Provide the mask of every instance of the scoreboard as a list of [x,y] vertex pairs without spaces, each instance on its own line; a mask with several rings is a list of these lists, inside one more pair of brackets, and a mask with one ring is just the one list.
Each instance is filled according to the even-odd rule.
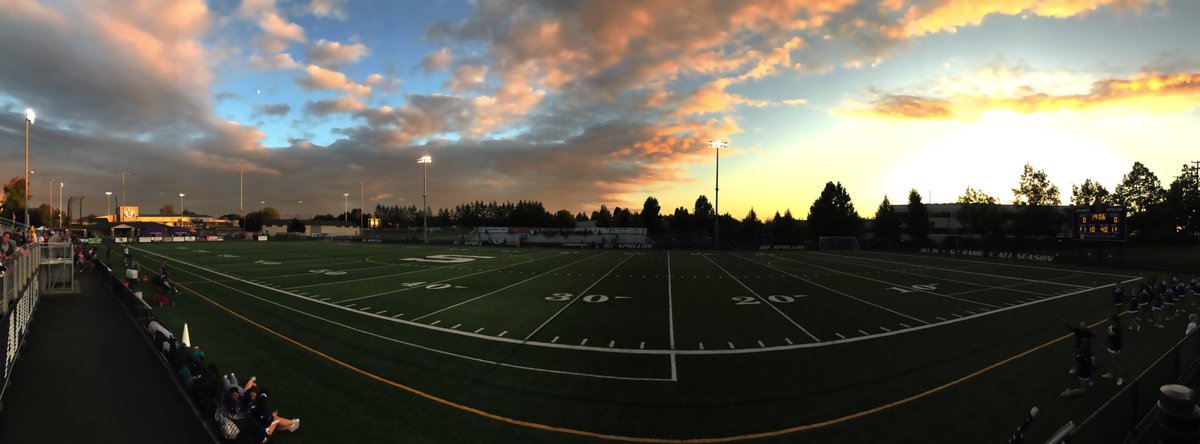
[[1078,207],[1074,208],[1074,217],[1075,239],[1080,240],[1113,241],[1126,241],[1126,208],[1122,206],[1106,206]]

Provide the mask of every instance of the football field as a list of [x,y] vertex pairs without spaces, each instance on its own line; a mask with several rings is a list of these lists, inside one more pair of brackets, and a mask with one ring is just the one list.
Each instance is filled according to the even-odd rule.
[[[1135,286],[1139,272],[1043,264],[877,252],[573,250],[307,242],[141,243],[133,251],[145,274],[154,274],[164,258],[183,293],[155,313],[175,332],[187,322],[191,336],[225,372],[256,376],[273,390],[274,405],[284,416],[304,418],[304,427],[284,442],[582,442],[612,440],[647,442],[762,440],[785,442],[928,442],[975,436],[1002,442],[1033,404],[1046,412],[1035,426],[1034,435],[1083,418],[1116,389],[1102,386],[1083,399],[1059,400],[1056,393],[1078,382],[1065,373],[1072,361],[1061,320],[1099,322],[1112,310],[1109,295],[1112,285]],[[1172,344],[1186,321],[1161,329],[1146,328],[1127,339],[1126,379]],[[1098,352],[1097,363],[1103,369],[1107,356]]]

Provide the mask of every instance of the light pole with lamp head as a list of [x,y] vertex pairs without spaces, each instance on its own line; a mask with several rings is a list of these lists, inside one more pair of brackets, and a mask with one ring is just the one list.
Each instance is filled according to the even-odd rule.
[[423,165],[423,190],[422,194],[423,198],[423,210],[422,208],[423,219],[424,243],[428,244],[428,216],[429,208],[427,202],[427,178],[428,166],[431,162],[431,156],[426,155],[419,158],[418,163]]
[[708,140],[709,148],[714,148],[716,153],[714,199],[714,244],[719,246],[719,221],[720,217],[719,210],[719,150],[728,148],[729,144],[727,141],[713,140]]
[[361,237],[361,232],[363,225],[365,209],[365,197],[364,190],[365,182],[361,181],[358,183],[360,186],[360,220],[359,231]]
[[183,200],[185,196],[185,193],[179,193],[180,203],[180,221],[182,225],[182,223],[184,216],[184,209],[183,211],[184,204]]
[[62,200],[63,202],[63,192],[65,184],[64,182],[59,182],[60,186],[59,201],[59,227],[60,229],[65,227],[63,220],[64,213],[61,209],[63,205]]
[[348,197],[349,193],[343,193],[344,201],[344,216],[343,214],[344,223],[348,223]]
[[111,204],[111,197],[113,193],[110,191],[105,191],[106,199],[106,216],[109,220],[109,222],[114,222],[112,217]]
[[125,177],[131,173],[124,171],[120,171],[121,179],[121,187],[120,206],[126,206],[125,182]]
[[30,225],[28,203],[30,182],[29,177],[31,175],[29,167],[29,129],[36,119],[36,113],[31,109],[25,109],[25,167],[24,171],[25,189],[24,203],[25,211],[24,217],[27,228],[32,228]]

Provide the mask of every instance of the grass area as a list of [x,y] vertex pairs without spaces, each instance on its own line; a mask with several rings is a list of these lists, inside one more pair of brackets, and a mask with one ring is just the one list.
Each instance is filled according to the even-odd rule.
[[[226,371],[255,376],[274,391],[274,404],[284,416],[302,417],[304,426],[286,442],[586,442],[615,437],[674,439],[758,436],[774,442],[938,442],[967,437],[1003,442],[1032,405],[1041,408],[1030,435],[1043,438],[1068,420],[1080,421],[1118,390],[1111,380],[1098,379],[1095,390],[1080,399],[1060,399],[1057,393],[1079,382],[1068,373],[1072,353],[1061,320],[1099,322],[1110,312],[1109,289],[1116,282],[1131,287],[1139,272],[870,252],[729,252],[513,249],[315,242],[234,242],[136,245],[134,253],[149,275],[165,257],[184,294],[155,313],[175,332],[187,322],[192,338]],[[1181,338],[1186,320],[1173,320],[1163,329],[1146,328],[1127,335],[1123,361],[1128,378]],[[1098,374],[1105,371],[1108,357],[1097,343]]]

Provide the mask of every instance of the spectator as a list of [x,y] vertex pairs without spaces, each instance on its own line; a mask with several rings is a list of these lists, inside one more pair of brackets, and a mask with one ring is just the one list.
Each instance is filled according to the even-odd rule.
[[223,400],[224,413],[228,418],[236,420],[245,418],[245,411],[241,399],[241,394],[236,386],[234,387],[228,387],[227,393]]
[[1197,314],[1189,314],[1189,323],[1186,328],[1185,335],[1189,335],[1194,331],[1195,331],[1200,324],[1198,324],[1198,318]]

